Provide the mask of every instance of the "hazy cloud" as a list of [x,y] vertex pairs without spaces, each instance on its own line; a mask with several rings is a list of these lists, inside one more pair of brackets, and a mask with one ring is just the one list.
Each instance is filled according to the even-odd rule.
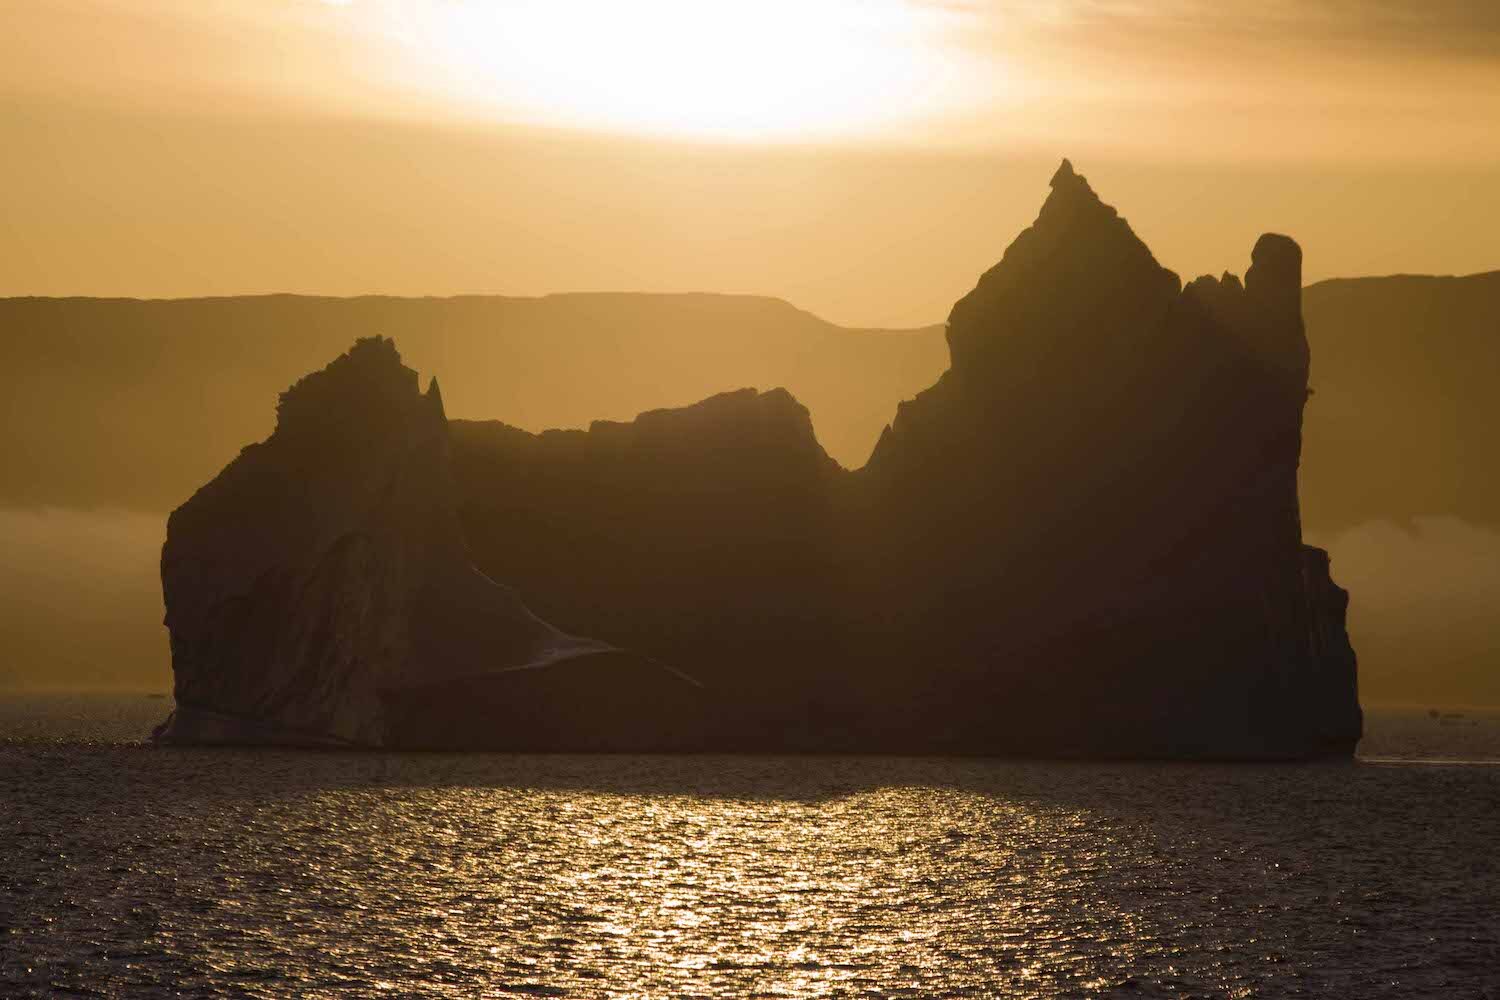
[[1500,6],[1489,0],[1437,0],[1420,4],[1402,0],[1229,0],[993,0],[989,2],[934,3],[935,7],[959,13],[993,29],[1008,27],[1092,30],[1134,36],[1145,34],[1237,42],[1255,38],[1273,44],[1377,45],[1445,53],[1465,53],[1500,62]]
[[1230,160],[1338,155],[1361,161],[1455,156],[1500,159],[1493,123],[1500,114],[1500,4],[1446,0],[1418,5],[1390,0],[1223,2],[1204,0],[997,0],[988,3],[836,0],[709,5],[677,0],[500,4],[470,0],[271,0],[255,4],[213,0],[60,0],[47,4],[0,6],[0,95],[134,107],[261,115],[290,108],[358,117],[395,118],[697,138],[772,136],[784,140],[976,148],[1118,148],[1140,155],[1167,149]]

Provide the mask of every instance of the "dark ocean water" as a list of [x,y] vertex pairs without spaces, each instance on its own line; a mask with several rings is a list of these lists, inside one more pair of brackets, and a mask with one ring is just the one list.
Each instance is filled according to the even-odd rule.
[[146,748],[138,742],[170,704],[142,697],[0,699],[0,996],[905,996],[1500,997],[1500,717],[1373,713],[1363,761],[1341,765],[1254,766],[1050,763],[963,759],[342,754]]

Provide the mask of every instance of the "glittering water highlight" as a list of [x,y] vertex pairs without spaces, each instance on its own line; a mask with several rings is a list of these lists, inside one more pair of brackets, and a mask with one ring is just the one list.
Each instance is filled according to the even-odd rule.
[[396,755],[152,749],[113,742],[11,740],[0,755],[0,994],[192,995],[647,996],[1488,996],[1500,989],[1500,871],[1491,859],[1500,817],[1500,766],[1362,764],[1266,767],[838,757]]

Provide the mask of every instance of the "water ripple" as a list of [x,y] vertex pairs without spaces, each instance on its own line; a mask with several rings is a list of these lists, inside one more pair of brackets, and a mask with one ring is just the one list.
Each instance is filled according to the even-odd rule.
[[946,759],[313,754],[175,750],[99,745],[13,745],[0,749],[0,993],[168,996],[690,996],[1151,997],[1500,995],[1500,940],[1492,915],[1500,888],[1492,847],[1500,810],[1500,767],[1246,767],[1048,764]]

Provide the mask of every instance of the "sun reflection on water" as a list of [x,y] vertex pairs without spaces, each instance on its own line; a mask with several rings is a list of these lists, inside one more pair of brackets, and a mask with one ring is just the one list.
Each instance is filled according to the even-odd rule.
[[[1451,864],[1451,858],[1483,858],[1483,796],[1493,802],[1500,768],[1465,773],[1469,794],[1451,794],[1433,769],[1203,768],[878,758],[401,756],[159,751],[69,758],[61,751],[0,751],[0,816],[10,837],[0,848],[0,889],[22,893],[0,956],[0,994],[23,996],[86,984],[111,994],[229,993],[254,997],[371,994],[450,996],[919,996],[1280,995],[1295,987],[1319,995],[1414,995],[1371,988],[1374,968],[1391,989],[1480,964],[1499,944],[1479,914],[1500,888],[1493,868]],[[1413,802],[1462,815],[1443,829],[1409,823]],[[1463,936],[1433,940],[1436,925],[1464,928]]]
[[[1117,837],[1086,810],[1041,803],[1001,803],[981,791],[892,786],[789,799],[511,789],[444,790],[448,825],[425,828],[420,795],[396,811],[403,821],[418,826],[393,841],[420,847],[381,866],[389,871],[423,870],[425,894],[458,892],[459,906],[431,912],[429,949],[479,950],[488,960],[553,983],[596,974],[649,991],[699,986],[718,994],[820,995],[832,989],[875,989],[897,978],[937,990],[967,981],[1057,982],[1061,969],[1081,984],[1094,983],[1143,934],[1138,915],[1096,898],[1090,890],[1103,866],[1117,873],[1141,848]],[[1089,956],[1079,941],[1110,941],[1118,953]],[[1083,834],[1091,847],[1083,853],[1063,845]]]

